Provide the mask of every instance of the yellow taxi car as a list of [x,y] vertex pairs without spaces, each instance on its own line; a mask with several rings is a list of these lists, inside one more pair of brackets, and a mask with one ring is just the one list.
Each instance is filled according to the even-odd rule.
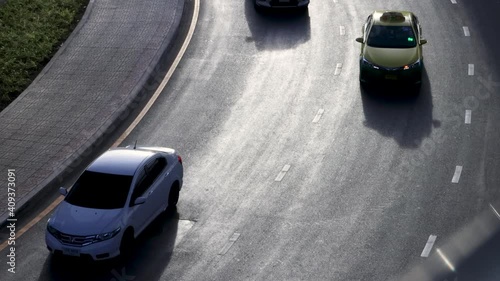
[[360,63],[360,73],[359,78],[361,83],[384,82],[391,81],[421,85],[423,62],[422,46],[428,42],[422,36],[422,30],[417,17],[412,12],[406,11],[386,11],[378,10],[369,15],[362,29],[363,36],[355,39],[361,44]]

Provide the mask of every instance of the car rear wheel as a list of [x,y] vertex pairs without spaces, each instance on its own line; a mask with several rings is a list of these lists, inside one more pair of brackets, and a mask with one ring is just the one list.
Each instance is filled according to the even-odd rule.
[[173,184],[170,190],[168,200],[168,204],[167,209],[171,209],[175,208],[178,202],[179,196],[179,192],[180,192],[178,183],[177,182]]

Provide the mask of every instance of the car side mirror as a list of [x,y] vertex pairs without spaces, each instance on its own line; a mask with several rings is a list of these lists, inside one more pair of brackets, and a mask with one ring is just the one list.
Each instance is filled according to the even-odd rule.
[[425,39],[421,39],[420,41],[420,45],[423,45],[427,43],[427,40]]
[[144,203],[145,203],[146,199],[146,197],[140,197],[136,198],[134,202],[134,206],[136,205],[140,205]]
[[355,42],[364,43],[364,41],[362,37],[359,37],[355,39],[357,41]]
[[66,196],[68,193],[67,189],[63,187],[60,187],[59,189],[59,193],[64,196]]

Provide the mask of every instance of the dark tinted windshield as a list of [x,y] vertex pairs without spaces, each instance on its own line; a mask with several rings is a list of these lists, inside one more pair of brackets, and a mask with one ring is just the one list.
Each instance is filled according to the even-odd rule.
[[371,28],[367,41],[368,46],[380,48],[411,48],[416,46],[416,39],[413,31],[411,26],[389,26],[375,25]]
[[82,207],[100,209],[114,209],[124,207],[130,188],[133,177],[129,176],[109,174],[85,171],[71,189],[65,200],[70,204]]

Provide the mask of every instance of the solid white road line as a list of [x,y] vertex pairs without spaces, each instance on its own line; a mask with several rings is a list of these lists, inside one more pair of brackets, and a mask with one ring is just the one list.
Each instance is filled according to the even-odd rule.
[[341,73],[342,67],[342,63],[337,63],[335,70],[334,75],[337,76]]
[[468,37],[470,36],[470,32],[468,27],[466,26],[463,27],[464,34],[467,38]]
[[474,74],[474,64],[468,64],[468,74],[469,76],[473,76]]
[[284,177],[289,170],[291,166],[291,165],[286,164],[280,172],[275,179],[275,181],[276,181],[280,182]]
[[435,235],[430,235],[426,244],[421,254],[421,257],[428,257],[436,240],[437,236]]
[[471,124],[471,110],[466,110],[465,113],[465,124]]
[[345,35],[345,27],[344,26],[340,26],[339,30],[340,28],[340,35]]
[[436,250],[438,254],[449,268],[450,268],[451,271],[455,272],[455,268],[451,262],[442,251],[438,248]]
[[317,123],[320,119],[322,116],[324,112],[324,109],[319,109],[317,113],[312,122],[313,123]]
[[240,236],[240,233],[236,233],[236,232],[229,238],[229,242],[225,244],[225,245],[218,254],[219,255],[225,255]]
[[461,166],[456,166],[455,172],[453,177],[452,179],[452,183],[458,183],[459,181],[462,170],[463,167]]

